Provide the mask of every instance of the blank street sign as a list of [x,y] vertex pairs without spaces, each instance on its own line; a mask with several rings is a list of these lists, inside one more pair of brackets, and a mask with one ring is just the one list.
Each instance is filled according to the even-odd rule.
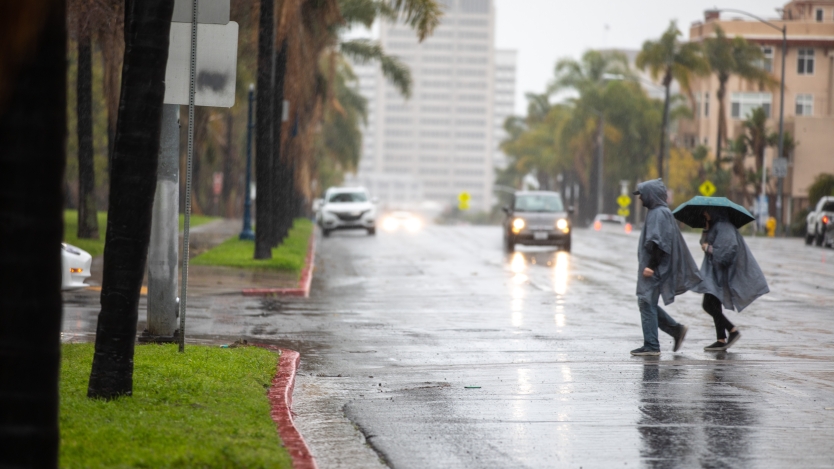
[[[235,93],[238,39],[238,25],[235,21],[224,25],[212,24],[198,24],[197,33],[197,55],[195,104],[199,106],[232,107],[235,102]],[[171,23],[169,54],[165,80],[166,87],[164,103],[173,104],[188,105],[189,89],[191,23]]]
[[[226,25],[230,20],[230,0],[198,0],[198,23],[204,23]],[[172,22],[191,23],[192,19],[192,0],[175,0]]]

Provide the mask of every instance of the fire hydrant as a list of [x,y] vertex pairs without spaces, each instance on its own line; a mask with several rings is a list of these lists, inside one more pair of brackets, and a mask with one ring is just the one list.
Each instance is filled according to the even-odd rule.
[[777,225],[776,219],[773,217],[769,217],[765,225],[768,237],[774,237]]

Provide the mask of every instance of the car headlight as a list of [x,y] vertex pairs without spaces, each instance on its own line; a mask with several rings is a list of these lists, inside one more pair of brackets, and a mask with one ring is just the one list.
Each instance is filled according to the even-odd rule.
[[518,233],[525,227],[525,222],[522,218],[517,218],[513,220],[512,225],[512,231],[517,234]]
[[556,224],[556,228],[561,231],[565,233],[569,232],[569,225],[567,220],[563,218],[557,220]]
[[397,229],[399,224],[397,220],[391,217],[388,217],[383,220],[382,225],[383,225],[383,229],[387,231],[393,231]]

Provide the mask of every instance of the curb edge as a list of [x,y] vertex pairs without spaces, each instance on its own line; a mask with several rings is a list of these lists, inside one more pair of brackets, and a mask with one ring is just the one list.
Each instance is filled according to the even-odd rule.
[[300,361],[300,354],[292,350],[279,348],[275,346],[260,344],[253,344],[259,347],[280,352],[280,356],[276,374],[268,393],[271,409],[270,415],[277,427],[279,435],[292,460],[292,468],[297,469],[317,469],[317,465],[303,437],[293,423],[292,412],[292,397],[297,369]]
[[307,298],[309,295],[314,270],[315,248],[315,230],[312,231],[308,244],[308,251],[305,260],[305,265],[300,276],[298,288],[258,288],[242,289],[242,296],[285,296],[302,297]]

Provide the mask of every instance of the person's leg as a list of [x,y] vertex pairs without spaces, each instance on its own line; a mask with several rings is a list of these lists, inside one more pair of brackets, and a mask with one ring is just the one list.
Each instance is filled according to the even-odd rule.
[[[728,322],[723,314],[722,309],[722,304],[718,298],[711,294],[708,293],[704,295],[702,306],[707,313],[713,318],[716,331],[717,338],[719,342],[726,342],[725,325],[724,321]],[[733,326],[730,322],[730,330]]]
[[646,299],[642,298],[638,298],[638,304],[641,316],[641,321],[644,339],[644,347],[652,350],[659,351],[660,349],[658,337],[658,326],[657,305],[656,301],[652,303]]
[[678,333],[680,325],[658,304],[656,307],[657,309],[658,327],[664,332],[670,335],[674,336]]

